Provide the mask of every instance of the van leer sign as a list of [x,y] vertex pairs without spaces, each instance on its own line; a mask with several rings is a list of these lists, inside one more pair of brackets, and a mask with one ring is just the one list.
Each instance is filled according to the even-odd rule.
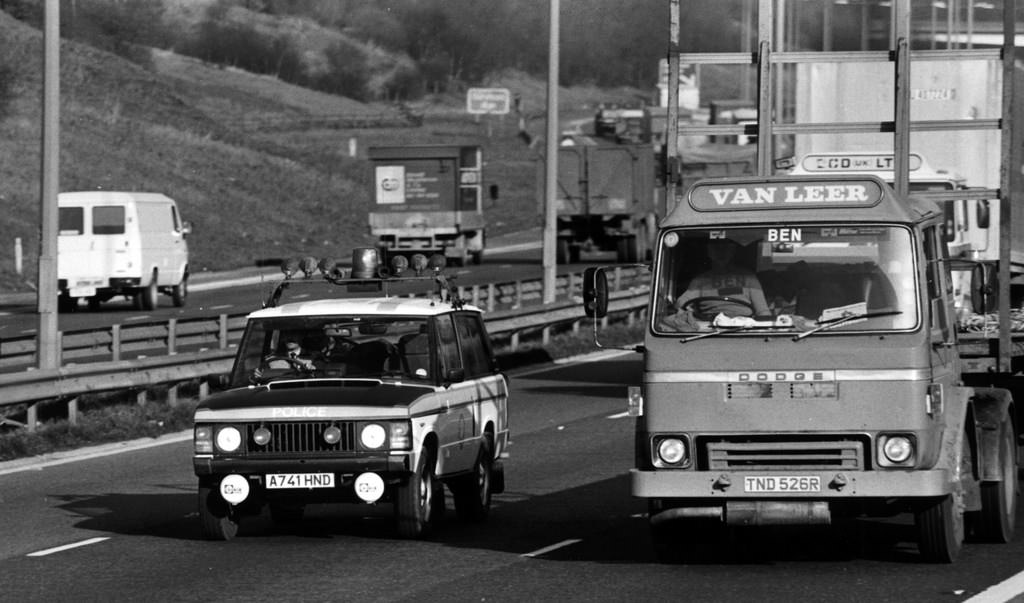
[[690,206],[699,211],[720,211],[743,210],[872,207],[881,200],[882,190],[877,182],[870,180],[817,181],[812,182],[802,181],[786,182],[782,181],[731,183],[707,183],[696,186],[690,193]]

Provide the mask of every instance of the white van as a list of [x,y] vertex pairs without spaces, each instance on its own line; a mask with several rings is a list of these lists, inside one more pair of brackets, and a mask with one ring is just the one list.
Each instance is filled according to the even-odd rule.
[[170,294],[175,306],[183,306],[186,300],[189,271],[186,237],[191,231],[190,224],[182,221],[175,202],[165,195],[156,193],[91,191],[59,193],[58,198],[59,217],[58,268],[59,310],[74,311],[80,298],[85,298],[90,309],[97,309],[99,304],[119,295],[134,299],[136,308],[150,310],[158,306],[158,293]]

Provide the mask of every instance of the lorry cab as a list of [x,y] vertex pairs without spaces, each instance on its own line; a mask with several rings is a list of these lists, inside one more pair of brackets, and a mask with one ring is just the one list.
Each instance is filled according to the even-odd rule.
[[[633,494],[649,501],[653,541],[660,555],[678,553],[694,543],[679,532],[679,521],[721,525],[828,524],[859,515],[915,514],[921,551],[931,561],[951,561],[959,550],[966,516],[985,517],[987,537],[1002,539],[1012,532],[1016,482],[1014,433],[1008,391],[965,388],[961,382],[947,248],[942,239],[943,213],[935,203],[913,197],[900,198],[878,176],[798,176],[699,181],[662,222],[656,246],[642,388],[631,396],[636,423],[636,467],[632,472]],[[728,246],[728,269],[722,267],[722,246]],[[599,308],[593,292],[585,298],[591,308]],[[984,429],[991,429],[995,443],[985,440]]]
[[185,305],[189,272],[187,236],[191,231],[191,224],[182,221],[177,205],[170,197],[159,193],[87,191],[59,193],[58,198],[58,272],[59,310],[66,311],[77,309],[79,299],[86,299],[90,309],[97,309],[101,303],[120,295],[133,299],[137,308],[149,310],[157,306],[160,293],[170,295],[176,307]]

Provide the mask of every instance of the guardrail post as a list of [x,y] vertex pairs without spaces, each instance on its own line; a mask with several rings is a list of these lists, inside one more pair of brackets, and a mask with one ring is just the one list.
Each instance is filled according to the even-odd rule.
[[138,391],[136,395],[136,402],[138,406],[145,406],[147,402],[147,393],[144,389]]
[[68,401],[68,424],[74,426],[78,424],[78,397],[75,397]]
[[121,360],[121,327],[118,323],[111,326],[111,347],[112,361],[117,361]]
[[522,281],[515,281],[515,297],[514,308],[522,308],[522,300],[523,294]]
[[517,351],[519,343],[519,335],[518,331],[511,333],[510,342],[510,350],[513,352]]
[[34,402],[28,406],[27,411],[26,428],[29,433],[33,433],[37,430],[38,416],[38,402]]
[[622,271],[621,267],[616,267],[614,270],[614,280],[613,291],[620,291],[622,287]]
[[198,388],[198,397],[201,401],[209,396],[209,383],[205,379],[201,379]]
[[219,333],[218,337],[220,349],[226,349],[228,346],[228,318],[227,314],[221,314],[219,317]]
[[542,345],[549,345],[551,336],[551,326],[546,326],[542,328]]
[[480,303],[480,289],[479,285],[472,285],[472,305],[479,307]]
[[493,312],[495,307],[495,303],[496,289],[494,283],[489,283],[487,287],[487,312]]

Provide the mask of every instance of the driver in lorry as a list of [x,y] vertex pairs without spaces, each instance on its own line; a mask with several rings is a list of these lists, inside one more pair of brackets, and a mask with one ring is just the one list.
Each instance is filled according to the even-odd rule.
[[707,248],[710,268],[692,279],[686,290],[675,302],[678,313],[668,319],[673,326],[680,326],[680,322],[689,326],[695,326],[693,319],[710,321],[720,314],[730,317],[770,317],[771,313],[761,284],[755,274],[735,263],[738,244],[730,239],[710,239]]

